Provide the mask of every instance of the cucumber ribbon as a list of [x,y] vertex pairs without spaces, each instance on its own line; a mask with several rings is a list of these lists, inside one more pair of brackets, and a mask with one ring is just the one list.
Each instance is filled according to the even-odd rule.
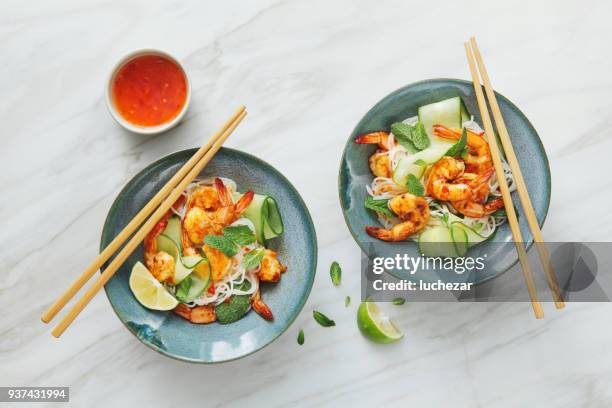
[[[282,234],[284,230],[283,224],[279,209],[276,201],[273,197],[265,195],[255,194],[252,201],[243,214],[244,217],[250,220],[254,224],[258,241],[263,244],[266,240],[274,238]],[[234,195],[235,201],[243,194],[237,193]]]

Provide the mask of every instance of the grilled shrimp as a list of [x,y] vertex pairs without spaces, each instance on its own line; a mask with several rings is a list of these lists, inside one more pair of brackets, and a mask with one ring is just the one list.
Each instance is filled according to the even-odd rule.
[[248,191],[234,204],[230,194],[220,178],[215,178],[215,187],[219,201],[219,205],[216,209],[209,211],[198,206],[196,201],[192,207],[188,209],[183,220],[183,229],[184,233],[182,239],[184,249],[188,248],[188,252],[192,251],[192,244],[202,244],[205,236],[210,234],[217,235],[221,234],[224,227],[236,221],[249,205],[252,200],[254,195],[253,191]]
[[178,315],[191,322],[197,324],[204,324],[211,323],[216,321],[216,315],[214,306],[210,305],[206,305],[196,306],[191,308],[186,305],[180,302],[173,311]]
[[213,282],[217,282],[224,278],[227,275],[231,268],[231,259],[218,249],[211,247],[207,245],[203,245],[202,249],[208,260],[211,270],[211,277]]
[[472,190],[467,183],[456,183],[452,182],[464,174],[465,168],[465,164],[461,161],[448,156],[444,156],[431,167],[426,185],[427,194],[434,198],[443,201],[455,201],[468,200],[472,198]]
[[259,287],[253,295],[251,299],[251,305],[254,310],[262,317],[267,320],[273,320],[273,314],[270,308],[265,304],[261,298],[260,289]]
[[221,202],[216,188],[212,186],[197,186],[191,193],[188,200],[187,204],[187,208],[189,209],[194,207],[198,207],[206,211],[212,211],[216,210],[221,206]]
[[[164,216],[148,234],[144,239],[144,256],[145,264],[149,270],[158,281],[163,282],[173,283],[173,279],[175,268],[175,260],[171,255],[163,251],[157,251],[157,238],[164,230],[168,224],[168,220],[173,213],[170,209]],[[176,209],[180,208],[184,202],[184,197],[181,196],[172,206]]]
[[458,181],[467,183],[472,189],[473,195],[472,199],[450,202],[457,211],[466,216],[474,218],[479,218],[490,214],[499,209],[504,207],[503,198],[497,198],[488,202],[486,201],[489,194],[489,187],[487,182],[491,176],[495,173],[494,169],[490,168],[482,174],[478,175],[471,173],[465,173]]
[[370,168],[373,174],[378,177],[383,177],[390,178],[392,175],[392,168],[390,159],[387,153],[390,146],[388,145],[389,135],[387,132],[380,131],[366,134],[358,137],[355,141],[356,144],[376,144],[379,148],[375,153],[370,156],[369,160]]
[[[492,159],[489,145],[483,137],[467,129],[467,138],[468,154],[465,156],[466,170],[471,173],[481,174],[493,167]],[[433,130],[435,135],[444,138],[454,140],[460,140],[462,133],[462,129],[452,129],[442,125],[434,125]]]
[[388,230],[383,228],[367,226],[366,231],[370,236],[387,241],[400,241],[404,240],[418,232],[428,224],[430,214],[428,203],[423,197],[418,197],[409,193],[405,193],[392,198],[389,202],[389,209],[398,216],[401,222]]
[[282,273],[284,273],[287,269],[287,267],[281,264],[277,258],[277,252],[267,249],[266,249],[260,265],[260,270],[256,273],[259,280],[263,282],[277,282],[280,278]]

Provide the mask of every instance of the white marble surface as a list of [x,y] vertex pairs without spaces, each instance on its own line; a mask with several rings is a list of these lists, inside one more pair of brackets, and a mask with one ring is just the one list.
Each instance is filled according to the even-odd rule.
[[[544,233],[551,240],[607,240],[612,232],[612,218],[605,205],[612,197],[607,176],[612,148],[612,108],[611,3],[604,1],[452,1],[257,1],[36,1],[3,0],[0,5],[0,178],[2,230],[0,252],[0,385],[70,385],[73,406],[101,407],[116,406],[401,406],[514,407],[518,406],[595,407],[612,405],[610,304],[570,304],[563,312],[545,304],[546,319],[535,322],[527,304],[410,304],[388,310],[407,335],[401,343],[384,347],[371,344],[361,337],[354,322],[359,289],[359,252],[345,227],[338,200],[337,173],[343,145],[359,118],[381,97],[407,83],[434,77],[469,78],[461,41],[477,34],[496,88],[520,106],[538,130],[549,155],[553,178],[552,202]],[[141,345],[120,323],[101,293],[60,341],[53,339],[38,317],[96,253],[103,220],[118,190],[138,171],[158,157],[199,144],[242,102],[251,113],[228,143],[265,159],[286,174],[299,190],[310,209],[318,232],[320,254],[318,275],[311,296],[294,325],[272,345],[245,359],[217,366],[190,365],[168,359]],[[111,65],[127,51],[148,46],[171,51],[185,62],[194,86],[193,105],[183,125],[162,137],[143,137],[125,133],[113,123],[103,103],[103,85]],[[331,287],[327,270],[332,259],[340,261],[345,272],[341,288]],[[324,311],[337,321],[336,328],[322,329],[310,318],[313,307]],[[299,348],[295,339],[300,327],[306,330],[306,344]],[[342,299],[351,294],[354,304],[345,310]]]

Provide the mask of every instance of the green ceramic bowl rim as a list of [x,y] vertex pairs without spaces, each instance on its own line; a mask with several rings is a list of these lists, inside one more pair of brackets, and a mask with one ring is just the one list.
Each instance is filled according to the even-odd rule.
[[[316,232],[309,210],[302,198],[291,182],[279,171],[268,163],[261,159],[248,153],[233,148],[222,147],[221,149],[235,154],[242,155],[249,159],[259,163],[273,172],[281,179],[298,199],[298,204],[302,205],[305,210],[307,225],[311,230],[310,243],[313,249],[312,254],[314,260],[311,273],[310,278],[306,283],[307,287],[307,291],[300,301],[295,315],[291,317],[287,325],[265,344],[245,354],[235,357],[227,359],[215,361],[207,361],[191,358],[182,357],[168,352],[147,340],[140,337],[121,317],[110,298],[106,286],[104,286],[105,293],[112,308],[117,317],[128,330],[133,335],[142,343],[148,347],[163,355],[178,361],[199,364],[219,364],[236,360],[249,356],[266,347],[277,339],[288,330],[301,312],[311,292],[313,286],[317,268],[318,252]],[[116,197],[111,206],[106,217],[100,239],[100,252],[105,248],[103,244],[104,240],[109,234],[109,227],[106,222],[113,217],[118,208],[118,201],[127,191],[130,184],[133,180],[141,176],[152,167],[159,166],[164,162],[176,156],[184,154],[189,151],[195,152],[198,148],[190,148],[168,154],[147,165],[130,179],[121,190]]]
[[[341,158],[338,174],[338,194],[345,223],[351,235],[362,251],[363,253],[367,253],[365,246],[358,238],[356,234],[351,227],[350,221],[347,215],[347,211],[344,205],[342,187],[341,183],[343,168],[346,161],[346,154],[348,146],[353,142],[351,138],[363,120],[375,106],[385,99],[410,87],[425,83],[440,82],[456,82],[466,85],[473,86],[472,82],[460,79],[450,78],[433,78],[414,82],[397,89],[389,93],[375,103],[362,117],[354,128],[345,144]],[[496,97],[502,100],[524,121],[537,137],[536,140],[540,152],[540,156],[544,159],[546,169],[548,169],[546,177],[546,187],[548,198],[542,220],[539,227],[542,228],[547,217],[550,205],[552,190],[551,172],[548,157],[542,142],[535,128],[529,120],[515,104],[503,95],[495,91]],[[517,264],[519,260],[517,254],[517,259],[509,265],[507,269],[494,275],[480,281],[476,285],[485,283],[500,276]],[[533,244],[533,237],[526,243],[526,250],[529,250]]]

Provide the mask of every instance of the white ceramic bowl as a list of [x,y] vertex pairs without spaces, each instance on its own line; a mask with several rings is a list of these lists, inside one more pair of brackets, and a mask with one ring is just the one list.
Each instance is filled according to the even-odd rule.
[[[191,86],[189,78],[185,69],[179,60],[175,58],[171,55],[163,51],[154,49],[142,49],[130,53],[125,56],[113,67],[106,83],[105,92],[106,105],[111,115],[117,123],[129,131],[140,134],[157,134],[168,130],[174,127],[181,121],[189,107],[191,96]],[[117,72],[127,63],[135,58],[145,55],[157,55],[166,58],[179,66],[185,78],[186,84],[186,98],[185,103],[182,109],[176,117],[170,121],[157,126],[141,126],[130,123],[118,112],[114,104],[112,96],[112,86]]]

